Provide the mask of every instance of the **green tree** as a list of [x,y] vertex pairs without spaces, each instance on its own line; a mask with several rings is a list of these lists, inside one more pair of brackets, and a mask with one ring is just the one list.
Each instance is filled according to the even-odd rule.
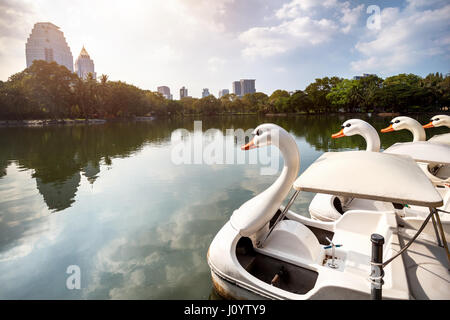
[[213,94],[208,96],[204,97],[194,102],[194,108],[198,110],[203,114],[208,115],[212,115],[217,113],[218,112],[216,111],[220,109],[220,100],[216,99]]
[[294,112],[302,112],[309,113],[311,108],[311,101],[309,97],[305,92],[301,90],[297,90],[291,97],[290,95],[290,99],[289,103]]
[[323,78],[317,78],[314,83],[312,83],[306,87],[305,91],[308,95],[311,101],[311,104],[315,112],[329,112],[332,106],[327,97],[331,90],[339,84],[343,80],[337,77],[328,78],[327,76]]
[[31,102],[34,106],[45,113],[50,117],[55,119],[64,117],[70,114],[70,108],[74,100],[74,92],[73,88],[79,79],[78,76],[70,71],[65,67],[53,62],[49,63],[45,61],[39,60],[33,63],[29,68],[24,71],[26,75],[23,79],[24,85],[27,89],[27,94]]

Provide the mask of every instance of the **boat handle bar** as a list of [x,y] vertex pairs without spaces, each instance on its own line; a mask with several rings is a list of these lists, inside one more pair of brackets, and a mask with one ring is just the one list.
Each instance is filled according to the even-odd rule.
[[300,192],[300,190],[296,190],[281,214],[279,216],[273,225],[270,229],[268,233],[261,243],[259,243],[258,247],[262,248],[265,242],[268,238],[277,224],[285,217],[289,209],[292,205]]

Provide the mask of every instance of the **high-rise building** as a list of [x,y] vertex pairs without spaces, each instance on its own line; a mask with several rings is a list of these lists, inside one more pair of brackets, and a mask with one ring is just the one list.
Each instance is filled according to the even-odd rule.
[[353,80],[359,80],[363,78],[365,78],[371,76],[376,76],[376,74],[369,74],[365,73],[361,76],[355,76],[354,75]]
[[245,94],[254,93],[256,92],[255,85],[255,80],[253,79],[242,79],[240,80],[241,88],[241,95],[244,96]]
[[188,97],[188,89],[183,86],[180,90],[180,99],[182,99],[184,97]]
[[80,54],[75,63],[75,73],[77,73],[80,78],[86,80],[90,72],[95,80],[96,79],[96,75],[93,61],[90,57],[83,45],[83,47],[80,53]]
[[48,62],[54,61],[59,64],[64,66],[68,69],[73,72],[73,57],[65,38],[63,32],[58,29],[60,28],[50,22],[41,22],[35,24],[29,37],[26,44],[26,61],[27,67],[31,66],[34,60],[44,60]]
[[241,82],[239,81],[234,81],[232,84],[232,88],[233,92],[236,96],[241,96]]
[[209,89],[207,88],[203,88],[202,97],[202,98],[206,97],[210,95]]
[[227,89],[223,89],[219,91],[218,97],[220,98],[228,94],[229,94],[229,90]]
[[172,94],[170,92],[170,88],[166,86],[159,86],[157,89],[157,91],[163,95],[166,99],[172,100]]

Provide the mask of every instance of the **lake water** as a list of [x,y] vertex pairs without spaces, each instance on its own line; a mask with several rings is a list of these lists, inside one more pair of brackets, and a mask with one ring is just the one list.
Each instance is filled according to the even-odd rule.
[[[16,127],[0,128],[0,299],[206,299],[214,297],[206,257],[208,246],[217,232],[241,204],[266,188],[276,179],[277,175],[261,175],[261,164],[177,164],[173,162],[171,136],[176,129],[184,128],[192,132],[195,118],[173,120],[161,119],[149,122],[110,123],[98,125],[53,126],[33,128]],[[279,117],[235,116],[231,117],[213,117],[201,119],[203,132],[214,127],[224,133],[230,128],[247,130],[265,122],[273,122],[288,130],[296,139],[301,155],[301,172],[325,151],[347,150],[365,148],[364,140],[358,136],[332,140],[329,135],[340,130],[346,116],[317,116]],[[382,147],[386,148],[395,142],[412,140],[409,131],[381,134]],[[80,267],[81,289],[69,290],[66,285],[68,267],[74,265]],[[293,209],[306,215],[309,202],[314,194],[303,193],[297,199]],[[378,130],[389,125],[390,118],[366,117]],[[237,155],[242,152],[239,147],[243,141],[232,140],[231,149]],[[431,129],[427,134],[441,133],[446,130]],[[424,124],[430,117],[424,117],[419,120]],[[202,147],[210,145],[205,137]]]

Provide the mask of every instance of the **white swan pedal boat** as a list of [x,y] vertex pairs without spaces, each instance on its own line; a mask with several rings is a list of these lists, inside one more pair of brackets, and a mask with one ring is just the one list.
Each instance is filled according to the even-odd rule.
[[[450,128],[450,116],[448,115],[437,115],[433,117],[432,117],[430,122],[422,127],[426,129],[436,127],[446,127]],[[438,143],[442,143],[450,145],[450,133],[444,133],[446,134],[441,134],[433,136],[433,137],[428,140],[429,142]]]
[[[408,204],[404,205],[397,203],[380,202],[375,200],[359,199],[348,197],[341,197],[327,194],[317,193],[310,204],[309,209],[310,216],[314,219],[329,222],[338,220],[344,212],[351,210],[358,209],[377,211],[390,210],[395,210],[398,215],[406,220],[410,220],[412,223],[420,225],[423,220],[428,214],[428,208],[421,207]],[[444,205],[438,209],[447,211],[450,210],[450,185],[445,180],[430,173],[429,167],[436,167],[438,163],[440,168],[450,168],[450,145],[431,143],[421,141],[415,142],[397,143],[385,150],[384,152],[411,156],[416,162],[433,184],[444,200]],[[332,138],[340,138],[348,136],[359,135],[363,136],[366,142],[366,151],[371,152],[380,152],[380,141],[377,131],[368,123],[359,119],[351,119],[344,122],[341,130],[337,133],[332,135]],[[406,117],[398,117],[394,125],[398,125],[411,127],[416,120]],[[446,232],[450,232],[450,215],[440,212],[440,217],[444,222]],[[415,128],[416,132],[424,131],[418,122]],[[425,230],[425,232],[433,232],[430,221],[430,225]],[[355,169],[352,174],[358,174],[360,169]]]
[[[393,119],[388,127],[381,130],[383,133],[403,130],[407,130],[411,132],[413,136],[413,142],[419,142],[426,141],[435,144],[444,144],[450,147],[450,134],[435,135],[427,141],[426,138],[426,134],[424,128],[446,126],[450,127],[450,117],[445,115],[441,115],[439,116],[434,116],[431,122],[423,126],[416,120],[405,116],[400,116]],[[415,159],[431,181],[436,185],[446,185],[450,184],[450,164],[435,163],[428,161],[419,161]]]
[[[317,221],[299,216],[290,216],[289,206],[301,190],[356,198],[416,205],[431,208],[425,223],[433,216],[438,220],[435,209],[443,204],[441,196],[413,160],[407,156],[360,151],[325,153],[318,159],[297,179],[300,157],[295,140],[283,129],[273,124],[265,124],[257,127],[254,132],[255,136],[243,149],[247,149],[272,144],[279,148],[284,159],[284,166],[280,176],[268,189],[248,201],[235,211],[213,240],[208,251],[207,258],[211,271],[214,288],[222,297],[240,299],[370,299],[374,278],[369,279],[371,272],[371,235],[375,233],[385,238],[382,260],[389,263],[384,267],[383,299],[450,299],[450,276],[448,270],[448,247],[440,248],[435,238],[420,232],[397,216],[394,210],[379,211],[355,210],[344,213],[338,221],[330,222]],[[283,212],[279,210],[293,185],[296,191]],[[399,257],[395,258],[399,251],[407,248]],[[356,167],[361,169],[357,175],[353,174]],[[439,236],[446,238],[442,231]]]

